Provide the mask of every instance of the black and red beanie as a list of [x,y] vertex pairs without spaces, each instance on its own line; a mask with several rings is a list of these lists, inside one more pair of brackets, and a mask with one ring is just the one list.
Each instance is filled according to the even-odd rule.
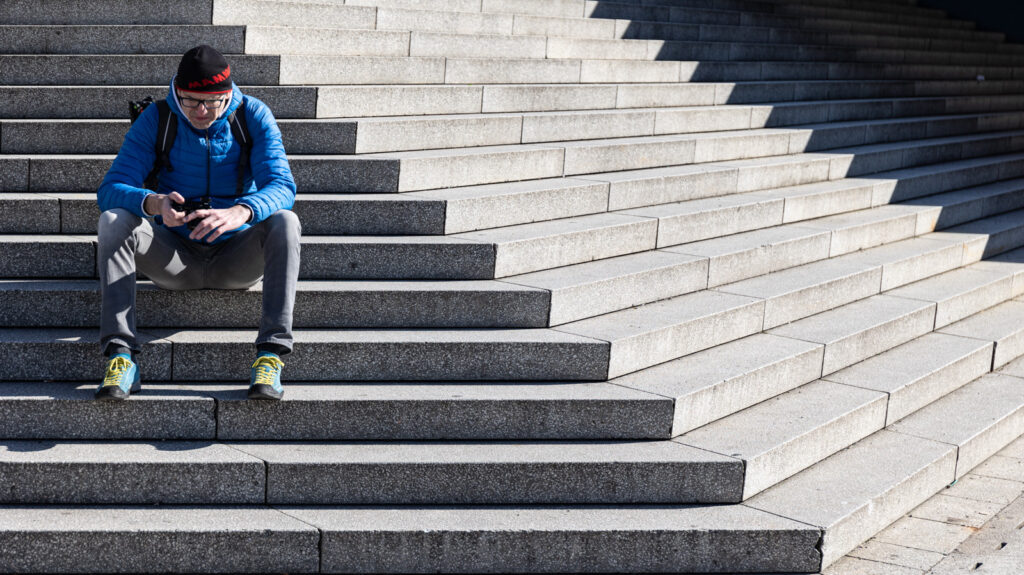
[[183,90],[213,94],[220,94],[232,91],[231,69],[227,61],[221,53],[209,45],[201,45],[187,51],[181,59],[178,69],[175,84],[178,88]]

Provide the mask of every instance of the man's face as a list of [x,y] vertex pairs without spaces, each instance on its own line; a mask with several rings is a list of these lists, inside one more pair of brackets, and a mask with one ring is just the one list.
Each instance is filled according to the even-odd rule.
[[222,94],[213,94],[187,91],[175,88],[183,111],[194,128],[204,130],[208,128],[218,119],[225,109],[232,93]]

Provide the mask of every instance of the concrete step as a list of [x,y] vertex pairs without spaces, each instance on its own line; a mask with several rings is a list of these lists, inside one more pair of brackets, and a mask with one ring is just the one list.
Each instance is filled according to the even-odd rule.
[[0,384],[0,437],[14,439],[167,439],[268,441],[413,440],[668,439],[673,411],[672,399],[607,383],[547,382],[535,384],[520,382],[490,383],[371,383],[336,385],[286,381],[287,399],[271,409],[246,399],[244,384],[191,384],[147,383],[130,401],[113,405],[99,404],[92,399],[96,384],[21,382]]
[[497,34],[460,34],[449,31],[347,30],[335,28],[271,26],[247,26],[245,38],[245,54],[295,54],[434,57],[463,58],[467,57],[561,59],[565,58],[643,60],[687,60],[744,61],[759,58],[776,61],[806,61],[938,64],[964,64],[1006,66],[1018,64],[1023,55],[985,52],[922,50],[895,48],[852,48],[832,46],[758,42],[748,36],[731,41],[721,41],[666,39],[659,34],[656,39],[578,38],[553,35]]
[[676,438],[676,442],[741,459],[744,463],[743,496],[745,500],[862,439],[884,427],[887,399],[884,393],[818,380]]
[[4,504],[60,504],[71,505],[94,504],[260,504],[266,501],[266,471],[264,461],[223,444],[206,442],[114,443],[6,441],[0,443],[0,467],[3,471],[4,493],[0,500]]
[[[176,68],[182,56],[176,55],[0,55],[0,85],[48,86],[83,85],[115,85],[164,84]],[[280,84],[281,59],[277,56],[226,54],[233,65],[233,80],[238,84],[275,85]]]
[[817,379],[821,374],[823,345],[765,334],[755,334],[610,380],[612,384],[671,399],[675,403],[670,436],[678,436]]
[[[278,83],[282,85],[335,84],[407,84],[440,83],[448,84],[617,83],[653,82],[670,83],[691,81],[716,82],[783,80],[893,79],[912,80],[947,80],[968,78],[980,75],[993,80],[1019,79],[1012,66],[974,65],[903,64],[754,61],[674,61],[577,59],[470,58],[290,55],[279,56],[280,74]],[[74,82],[51,80],[46,66],[56,66],[55,61],[23,62],[20,56],[5,56],[0,62],[20,72],[0,75],[0,83],[43,85]],[[127,69],[135,62],[122,61],[120,69]],[[148,76],[137,77],[132,81],[145,81],[153,75],[152,70]],[[122,56],[106,58],[141,58],[145,57]],[[258,83],[247,77],[248,83]]]
[[417,443],[299,444],[230,444],[233,448],[267,463],[267,503],[289,505],[463,505],[705,503],[738,501],[744,471],[741,461],[668,441],[644,442],[555,442]]
[[1012,270],[961,269],[952,271],[885,292],[890,295],[936,303],[935,329],[941,328],[1010,299],[1013,277]]
[[[318,570],[320,534],[316,528],[281,511],[262,506],[160,507],[5,506],[0,525],[0,536],[8,551],[0,562],[0,569],[7,571],[57,572],[78,570],[98,572],[156,570],[198,572],[208,571],[215,566],[237,572],[250,572],[267,569],[295,572],[314,572]],[[124,541],[113,549],[106,545],[112,537]],[[183,554],[181,549],[195,549]]]
[[[590,381],[607,379],[608,342],[547,329],[467,330],[299,330],[295,332],[296,351],[288,357],[287,377],[293,381],[558,381]],[[145,354],[139,358],[144,381],[247,381],[256,332],[244,330],[174,330],[158,329],[139,332]],[[100,381],[103,371],[97,331],[86,329],[0,329],[1,358],[13,367],[3,374],[4,381],[37,380]]]
[[823,377],[927,333],[934,327],[935,304],[885,295],[876,295],[832,310],[824,312],[766,331],[771,334],[825,345],[822,373]]
[[[360,282],[300,281],[297,288],[294,326],[302,328],[380,328],[403,327],[436,328],[517,328],[546,327],[548,320],[549,296],[545,290],[495,281],[403,282]],[[247,290],[168,291],[160,289],[149,282],[140,282],[137,294],[137,324],[141,327],[247,327],[259,324],[262,296],[262,283]],[[0,313],[0,327],[98,327],[100,304],[97,281],[30,281],[0,281],[5,306]],[[58,316],[51,313],[57,308],[66,311]],[[694,260],[680,255],[677,260]]]
[[[759,82],[592,85],[537,84],[519,85],[449,85],[287,86],[241,86],[243,92],[266,102],[278,119],[322,117],[347,118],[400,115],[565,111],[592,109],[618,109],[768,103],[862,99],[912,98],[919,90],[921,97],[945,99],[947,103],[941,110],[935,102],[906,101],[909,106],[925,105],[928,114],[985,112],[1019,108],[1022,97],[1014,93],[1024,87],[1023,81],[987,81],[982,83],[971,81],[936,82],[888,80],[860,81],[781,81]],[[149,96],[163,99],[168,91],[166,86],[0,86],[0,119],[126,119],[125,103]]]
[[611,358],[607,376],[613,378],[760,332],[762,328],[764,302],[755,298],[708,291],[702,291],[559,326],[559,331],[609,342]]
[[940,333],[930,333],[852,366],[826,376],[827,380],[852,386],[887,393],[888,397],[885,425],[890,425],[989,372],[995,343]]
[[0,28],[0,53],[33,55],[52,54],[164,54],[183,53],[195,45],[205,42],[216,46],[223,52],[240,54],[245,52],[245,28],[238,26],[170,26],[166,25],[124,26],[114,25],[106,26],[12,25],[2,24]]
[[[166,99],[168,88],[167,84],[148,86],[140,85],[124,86],[0,86],[0,118],[20,120],[33,119],[83,119],[87,120],[108,119],[124,120],[128,117],[127,102],[141,100],[148,96],[158,99]],[[317,112],[318,88],[298,86],[251,86],[241,85],[240,89],[246,94],[257,98],[269,105],[277,119],[306,118],[316,118]]]
[[[303,256],[299,274],[300,279],[493,279],[495,275],[495,246],[453,237],[407,236],[308,236],[302,239]],[[95,237],[64,235],[58,236],[0,235],[0,258],[4,263],[4,275],[8,278],[95,278]],[[581,223],[584,236],[604,233],[612,239],[617,237],[601,227],[593,229]],[[622,216],[599,215],[603,217],[618,218],[621,224]],[[618,225],[618,230],[628,233],[629,229]],[[651,233],[656,224],[650,221]],[[585,251],[585,244],[577,247]]]
[[[784,103],[764,106],[733,105],[588,111],[439,115],[387,117],[364,119],[279,120],[284,144],[291,154],[360,154],[399,151],[535,143],[744,130],[811,124],[818,131],[851,129],[850,121],[876,122],[867,129],[876,132],[883,130],[877,123],[897,118],[899,131],[913,133],[956,133],[968,126],[1009,129],[1019,127],[1024,114],[1017,108],[944,116],[946,102],[939,99],[916,100],[884,100]],[[0,120],[0,154],[116,154],[130,125],[128,120],[33,119],[29,120]],[[806,143],[807,151],[827,145],[828,135],[820,135]],[[828,121],[839,124],[828,128],[822,125]]]
[[1020,378],[996,372],[979,378],[890,426],[893,431],[955,446],[958,452],[955,478],[959,479],[976,466],[1024,434],[1024,387]]
[[[1018,207],[1017,179],[1024,174],[1024,156],[1007,155],[978,158],[872,174],[870,178],[851,178],[826,182],[834,156],[827,154],[796,154],[787,156],[589,175],[579,178],[556,178],[401,194],[299,194],[293,209],[300,217],[306,234],[448,234],[626,209],[753,191],[784,200],[783,222],[915,198],[908,204],[924,206],[942,205],[942,210],[929,225],[936,230]],[[0,193],[0,233],[42,233],[95,234],[98,215],[94,193]],[[715,247],[723,242],[732,246],[733,240],[712,240],[707,255],[722,255]],[[870,185],[874,188],[866,204],[863,191]],[[919,196],[949,191],[946,195],[923,198]]]
[[993,343],[995,347],[992,368],[997,369],[1011,362],[1024,353],[1024,330],[1019,322],[1020,315],[1024,312],[1024,304],[1018,298],[1001,304],[940,329],[940,333],[975,339]]
[[340,3],[315,1],[309,2],[299,2],[292,0],[214,0],[212,8],[212,23],[219,26],[228,25],[263,26],[307,26],[313,23],[325,27],[349,29],[375,29],[378,10],[371,6],[344,5]]
[[[821,556],[814,547],[820,536],[820,531],[780,517],[741,506],[618,506],[614,509],[589,507],[417,508],[399,507],[356,509],[349,508],[327,509],[281,508],[290,515],[319,528],[323,534],[322,567],[325,571],[343,572],[373,569],[382,572],[407,572],[418,569],[441,570],[452,564],[472,572],[552,572],[617,570],[631,572],[675,571],[696,572],[714,571],[724,564],[743,571],[807,572],[816,570]],[[563,545],[594,550],[582,555],[565,554]],[[380,548],[396,552],[381,555]],[[505,551],[494,553],[495,544]]]
[[[6,441],[0,444],[0,466],[5,476],[4,504],[206,504],[387,505],[685,503],[737,502],[743,479],[743,464],[735,459],[668,441],[646,442],[327,443],[252,443],[162,442],[158,443]],[[69,490],[66,483],[82,485]]]
[[174,6],[158,6],[144,0],[128,0],[121,2],[114,0],[87,0],[73,4],[57,3],[42,5],[31,0],[9,0],[0,7],[0,22],[11,25],[205,25],[211,24],[210,15],[213,10],[214,0],[184,0]]
[[954,446],[888,431],[883,429],[746,501],[745,506],[791,517],[824,530],[820,550],[822,557],[821,567],[828,566],[867,539],[930,497],[953,481],[957,452]]

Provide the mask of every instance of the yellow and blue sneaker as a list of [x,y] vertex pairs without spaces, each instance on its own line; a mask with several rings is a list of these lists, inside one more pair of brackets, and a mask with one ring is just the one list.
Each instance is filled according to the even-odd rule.
[[280,400],[283,395],[283,387],[280,381],[280,375],[284,364],[277,355],[269,352],[260,352],[251,368],[250,385],[248,391],[248,399]]
[[126,400],[132,393],[137,392],[141,389],[140,374],[138,367],[127,354],[116,354],[109,359],[104,380],[95,393],[95,398],[101,400]]

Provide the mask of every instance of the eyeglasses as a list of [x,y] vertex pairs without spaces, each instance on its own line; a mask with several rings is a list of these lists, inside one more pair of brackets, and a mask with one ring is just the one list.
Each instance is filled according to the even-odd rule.
[[210,100],[202,99],[198,99],[181,96],[179,94],[179,101],[182,107],[191,109],[192,108],[196,108],[201,104],[203,104],[207,110],[214,110],[218,109],[225,104],[227,98],[209,99]]

